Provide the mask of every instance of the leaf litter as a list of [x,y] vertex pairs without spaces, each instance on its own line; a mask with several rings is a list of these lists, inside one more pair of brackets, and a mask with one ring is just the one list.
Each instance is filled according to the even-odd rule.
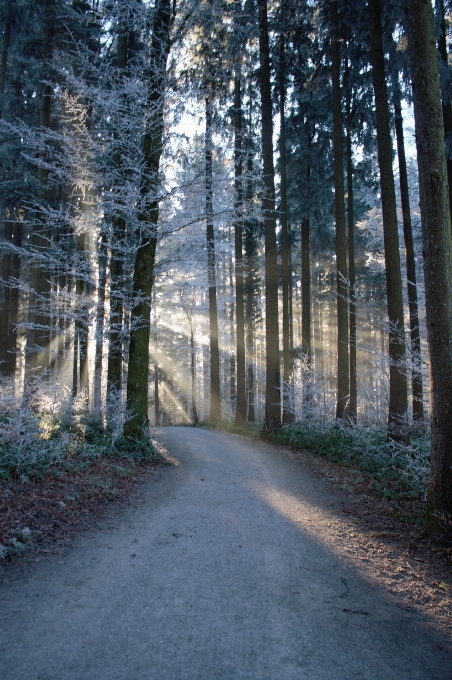
[[[277,451],[307,467],[315,478],[320,480],[325,489],[330,508],[324,515],[316,518],[315,529],[318,538],[332,546],[339,553],[356,564],[368,579],[379,584],[395,602],[396,606],[411,612],[420,612],[427,616],[436,629],[452,640],[452,547],[444,538],[437,541],[424,536],[419,522],[422,515],[423,503],[417,499],[394,500],[377,496],[370,481],[357,470],[339,464],[308,451],[301,451],[278,446]],[[367,615],[367,612],[356,611],[343,608],[344,613]],[[346,590],[341,597],[348,595]]]
[[106,515],[113,515],[126,503],[130,504],[139,485],[149,480],[156,469],[168,464],[168,459],[156,457],[142,462],[105,457],[91,462],[89,467],[68,469],[63,466],[55,466],[37,479],[19,478],[0,482],[0,577],[25,557],[38,561],[48,554],[62,554],[76,533],[91,526],[99,518]]

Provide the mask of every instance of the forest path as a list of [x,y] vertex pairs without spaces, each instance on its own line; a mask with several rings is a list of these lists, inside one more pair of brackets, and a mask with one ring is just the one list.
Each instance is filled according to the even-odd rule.
[[140,502],[113,520],[104,520],[90,533],[81,535],[65,557],[51,557],[30,568],[26,578],[8,580],[0,589],[0,677],[5,680],[243,680],[395,680],[450,680],[452,672],[446,653],[437,651],[441,640],[422,617],[397,608],[377,584],[371,582],[347,554],[338,550],[331,538],[335,520],[335,501],[305,467],[273,451],[272,446],[209,430],[176,427],[155,429],[154,433],[179,464],[163,472],[140,492]]

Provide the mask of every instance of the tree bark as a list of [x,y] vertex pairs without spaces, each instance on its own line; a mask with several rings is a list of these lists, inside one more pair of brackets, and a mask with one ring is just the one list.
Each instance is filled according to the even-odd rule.
[[303,373],[303,415],[308,418],[311,414],[312,400],[312,343],[311,292],[310,240],[310,222],[308,216],[302,219],[301,232],[301,254],[302,260],[301,267],[302,309],[302,328],[301,332],[302,340],[302,349],[305,366],[305,370]]
[[161,0],[155,9],[151,47],[147,103],[148,122],[143,139],[144,168],[141,187],[142,207],[139,217],[140,226],[133,279],[133,292],[135,303],[132,312],[132,326],[130,335],[129,358],[127,382],[127,402],[128,418],[124,426],[124,437],[132,439],[147,437],[148,417],[149,344],[150,332],[150,309],[153,280],[159,209],[159,202],[157,193],[159,180],[159,167],[162,150],[164,125],[163,114],[165,87],[166,67],[170,48],[170,31],[172,20],[170,0]]
[[244,308],[243,248],[243,179],[242,142],[242,111],[240,74],[237,73],[234,82],[234,117],[235,139],[235,156],[234,160],[235,172],[235,224],[234,228],[235,238],[236,295],[236,324],[237,346],[236,389],[236,408],[235,421],[236,425],[243,425],[246,421],[246,386]]
[[421,363],[421,348],[419,322],[415,258],[412,227],[405,151],[402,112],[397,89],[394,100],[395,122],[398,155],[400,190],[401,196],[403,227],[406,256],[408,297],[410,321],[412,364],[412,410],[413,420],[419,422],[424,420],[423,405],[423,395],[422,374],[420,369]]
[[[19,301],[19,289],[15,283],[20,277],[20,255],[16,252],[7,253],[3,257],[4,298],[0,312],[0,372],[12,377],[16,374],[17,338],[16,326],[18,321]],[[22,222],[16,218],[10,221],[5,219],[5,240],[11,242],[14,248],[22,247]]]
[[14,0],[7,0],[6,15],[3,33],[0,66],[0,118],[2,117],[3,109],[3,103],[5,88],[9,50],[13,20],[13,10]]
[[[107,372],[107,392],[122,390],[123,336],[124,290],[124,272],[123,253],[124,241],[126,234],[126,221],[121,214],[112,216],[112,233],[110,275],[110,327],[109,348]],[[126,6],[119,18],[119,31],[117,41],[117,55],[116,62],[120,77],[126,73],[128,61],[129,42],[131,35]],[[121,148],[122,140],[115,134],[117,149],[114,155],[114,164],[120,174],[124,164]]]
[[357,422],[357,380],[356,347],[357,339],[356,316],[356,293],[355,288],[356,284],[355,271],[355,228],[354,209],[353,164],[351,130],[351,99],[349,65],[347,60],[345,73],[346,79],[346,156],[347,178],[347,206],[348,248],[349,312],[349,337],[350,393],[348,415],[353,424]]
[[154,355],[155,359],[154,366],[154,420],[156,426],[160,426],[160,407],[159,384],[159,365],[157,359],[158,335],[156,330],[154,334]]
[[[50,305],[50,286],[48,274],[40,263],[32,265],[31,280],[31,303],[29,307],[29,328],[27,334],[27,371],[39,368],[45,369],[49,364],[50,318],[46,305]],[[55,24],[55,0],[46,0],[44,6],[44,16],[43,20],[45,37],[43,51],[43,77],[48,80],[53,54],[53,48]],[[33,244],[36,254],[41,255],[47,251],[49,244],[49,230],[46,224],[46,216],[38,210],[33,235]],[[40,115],[40,126],[44,129],[51,129],[51,110],[53,95],[53,89],[52,84],[43,84]],[[42,198],[48,202],[48,169],[39,166],[37,176],[42,189]],[[38,224],[41,219],[42,224]]]
[[213,217],[212,188],[212,102],[209,95],[205,101],[206,122],[205,141],[205,172],[206,206],[207,255],[209,295],[209,317],[210,331],[209,335],[210,347],[210,419],[213,423],[218,422],[221,418],[219,346],[217,300],[215,247]]
[[345,211],[344,200],[345,194],[344,177],[343,136],[340,73],[338,14],[337,0],[330,0],[331,22],[332,87],[333,93],[333,135],[335,202],[337,287],[337,327],[338,331],[337,346],[338,365],[337,376],[337,394],[336,419],[345,421],[348,417],[349,391],[349,354],[347,260]]
[[198,413],[196,399],[196,349],[194,340],[194,336],[192,324],[190,324],[190,338],[191,360],[191,396],[192,416],[192,420],[194,424],[198,424]]
[[[255,335],[255,298],[256,250],[256,240],[252,221],[248,218],[245,224],[245,245],[246,267],[245,287],[246,303],[245,309],[246,325],[246,383],[247,405],[247,418],[248,422],[255,422],[255,408],[254,397],[255,393],[254,378],[254,355],[255,345],[254,341]],[[253,195],[253,186],[252,181],[253,163],[251,153],[248,151],[247,166],[247,176],[246,195],[247,205],[250,205]]]
[[386,81],[382,33],[380,0],[368,0],[372,71],[374,86],[380,178],[385,254],[387,301],[389,324],[389,337],[390,383],[388,429],[388,439],[405,443],[409,443],[409,434],[407,426],[407,382],[405,360],[405,338],[401,272],[396,203],[392,158],[393,149],[391,136]]
[[[446,163],[448,179],[449,195],[449,204],[451,212],[451,223],[452,221],[452,101],[443,92],[442,101],[442,109],[446,155]],[[448,54],[446,37],[445,9],[443,0],[436,0],[436,5],[438,9],[440,22],[440,34],[438,42],[438,50],[445,69],[449,69],[448,62]]]
[[107,265],[108,261],[107,250],[107,239],[105,231],[103,231],[98,253],[98,269],[99,269],[97,290],[98,292],[98,302],[96,312],[95,358],[94,373],[93,413],[100,419],[102,412],[102,390],[103,356],[104,333],[105,321],[105,311],[107,276]]
[[258,0],[259,22],[260,91],[261,99],[263,173],[264,192],[263,205],[265,232],[265,303],[266,307],[265,326],[266,348],[266,383],[264,435],[269,433],[280,427],[281,419],[279,337],[278,298],[278,278],[276,232],[275,197],[273,150],[272,100],[271,95],[270,60],[267,9],[267,0]]
[[430,479],[427,497],[427,530],[432,533],[440,531],[450,524],[452,513],[452,270],[451,226],[439,79],[432,5],[428,0],[411,0],[407,14],[407,27],[412,80],[417,152],[418,160],[424,258],[424,272],[426,303],[427,333],[430,355],[431,392],[432,396],[431,417],[432,436],[430,466]]

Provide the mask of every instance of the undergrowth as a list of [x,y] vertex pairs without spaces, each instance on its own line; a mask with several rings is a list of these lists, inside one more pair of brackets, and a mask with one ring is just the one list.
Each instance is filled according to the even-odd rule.
[[60,417],[50,411],[36,413],[24,407],[0,414],[0,481],[18,477],[36,479],[53,467],[62,466],[69,470],[89,466],[90,462],[105,456],[114,456],[139,462],[150,460],[158,456],[150,436],[137,441],[126,440],[120,433],[105,428],[98,418],[88,415],[79,415],[75,418],[68,418],[67,414]]
[[353,427],[343,427],[335,423],[325,423],[314,419],[310,419],[288,425],[270,435],[269,439],[275,443],[291,446],[296,449],[311,451],[343,465],[356,467],[367,476],[372,478],[375,491],[388,498],[420,499],[424,497],[428,480],[429,466],[430,436],[424,432],[412,432],[410,446],[386,441],[386,429],[373,426],[357,425]]
[[[359,469],[366,477],[372,479],[374,489],[377,494],[390,499],[404,499],[408,500],[425,499],[429,473],[430,437],[427,433],[414,430],[411,434],[411,442],[409,446],[387,441],[387,431],[382,427],[359,425],[344,428],[336,423],[326,423],[321,420],[311,418],[284,426],[266,437],[271,442],[310,452],[324,457],[342,465]],[[218,423],[201,423],[223,431],[240,434],[255,439],[262,438],[262,423],[248,423],[243,426],[238,426],[226,420]]]

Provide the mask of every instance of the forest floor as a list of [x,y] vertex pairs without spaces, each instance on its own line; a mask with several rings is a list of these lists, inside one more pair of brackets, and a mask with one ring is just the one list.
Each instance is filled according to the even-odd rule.
[[[158,639],[178,621],[186,627],[181,649],[169,653],[186,659],[201,642],[188,631],[194,616],[208,657],[213,648],[209,635],[219,639],[215,655],[224,652],[232,664],[251,634],[243,622],[256,627],[256,636],[266,642],[260,656],[247,657],[251,675],[225,670],[224,675],[212,673],[217,661],[210,659],[197,678],[277,677],[266,655],[283,646],[288,654],[278,662],[289,670],[278,678],[300,677],[287,660],[298,643],[292,638],[298,628],[312,630],[302,650],[321,648],[320,640],[332,639],[330,653],[344,669],[358,654],[367,665],[369,654],[375,656],[374,663],[343,675],[338,670],[317,675],[311,668],[310,678],[451,678],[452,638],[452,568],[450,547],[422,538],[419,528],[407,520],[419,510],[406,504],[402,517],[399,504],[373,495],[370,482],[359,472],[311,454],[200,428],[160,428],[156,435],[176,458],[167,475],[155,469],[163,463],[139,464],[114,458],[96,462],[86,469],[48,474],[36,482],[11,482],[0,485],[0,524],[2,537],[10,538],[28,526],[32,539],[23,554],[4,565],[2,607],[12,664],[27,634],[26,629],[13,644],[15,627],[24,625],[16,615],[31,605],[27,588],[47,599],[47,609],[29,612],[29,616],[46,616],[49,608],[62,607],[57,619],[71,616],[63,602],[77,602],[88,586],[77,585],[73,596],[67,578],[77,584],[95,582],[86,598],[96,606],[93,622],[120,597],[136,600],[135,588],[150,588],[153,604],[146,614]],[[188,678],[196,675],[177,673],[153,650],[161,678]],[[92,675],[89,671],[74,674],[59,671],[45,678],[132,677],[126,673]],[[71,642],[81,655],[101,631],[84,634],[82,642],[73,643],[78,628],[73,629]],[[411,645],[402,675],[393,664],[394,647],[402,656],[402,646]],[[78,577],[76,560],[96,567],[93,577]],[[282,627],[278,645],[269,638],[265,621]],[[55,597],[59,577],[65,589],[64,598]],[[346,630],[346,637],[338,648],[333,638]],[[229,637],[234,629],[240,629],[241,643]],[[113,580],[116,585],[107,597],[101,595]],[[229,629],[222,633],[220,622],[227,617]],[[308,656],[296,661],[309,669]],[[23,672],[9,678],[35,678]],[[68,622],[65,635],[69,635],[74,621]],[[10,583],[16,596],[6,594]],[[254,607],[268,607],[264,615]],[[105,532],[105,521],[114,525]],[[146,602],[146,589],[139,596]]]
[[[6,572],[30,559],[37,563],[47,554],[59,554],[68,546],[76,534],[88,527],[93,526],[99,518],[117,513],[125,506],[130,504],[140,485],[149,482],[156,470],[172,462],[159,450],[160,456],[140,462],[115,456],[106,456],[82,465],[64,465],[52,467],[36,479],[16,477],[10,480],[0,481],[0,546],[4,546],[11,553],[6,560],[0,560],[0,580]],[[16,549],[10,550],[11,543]]]

